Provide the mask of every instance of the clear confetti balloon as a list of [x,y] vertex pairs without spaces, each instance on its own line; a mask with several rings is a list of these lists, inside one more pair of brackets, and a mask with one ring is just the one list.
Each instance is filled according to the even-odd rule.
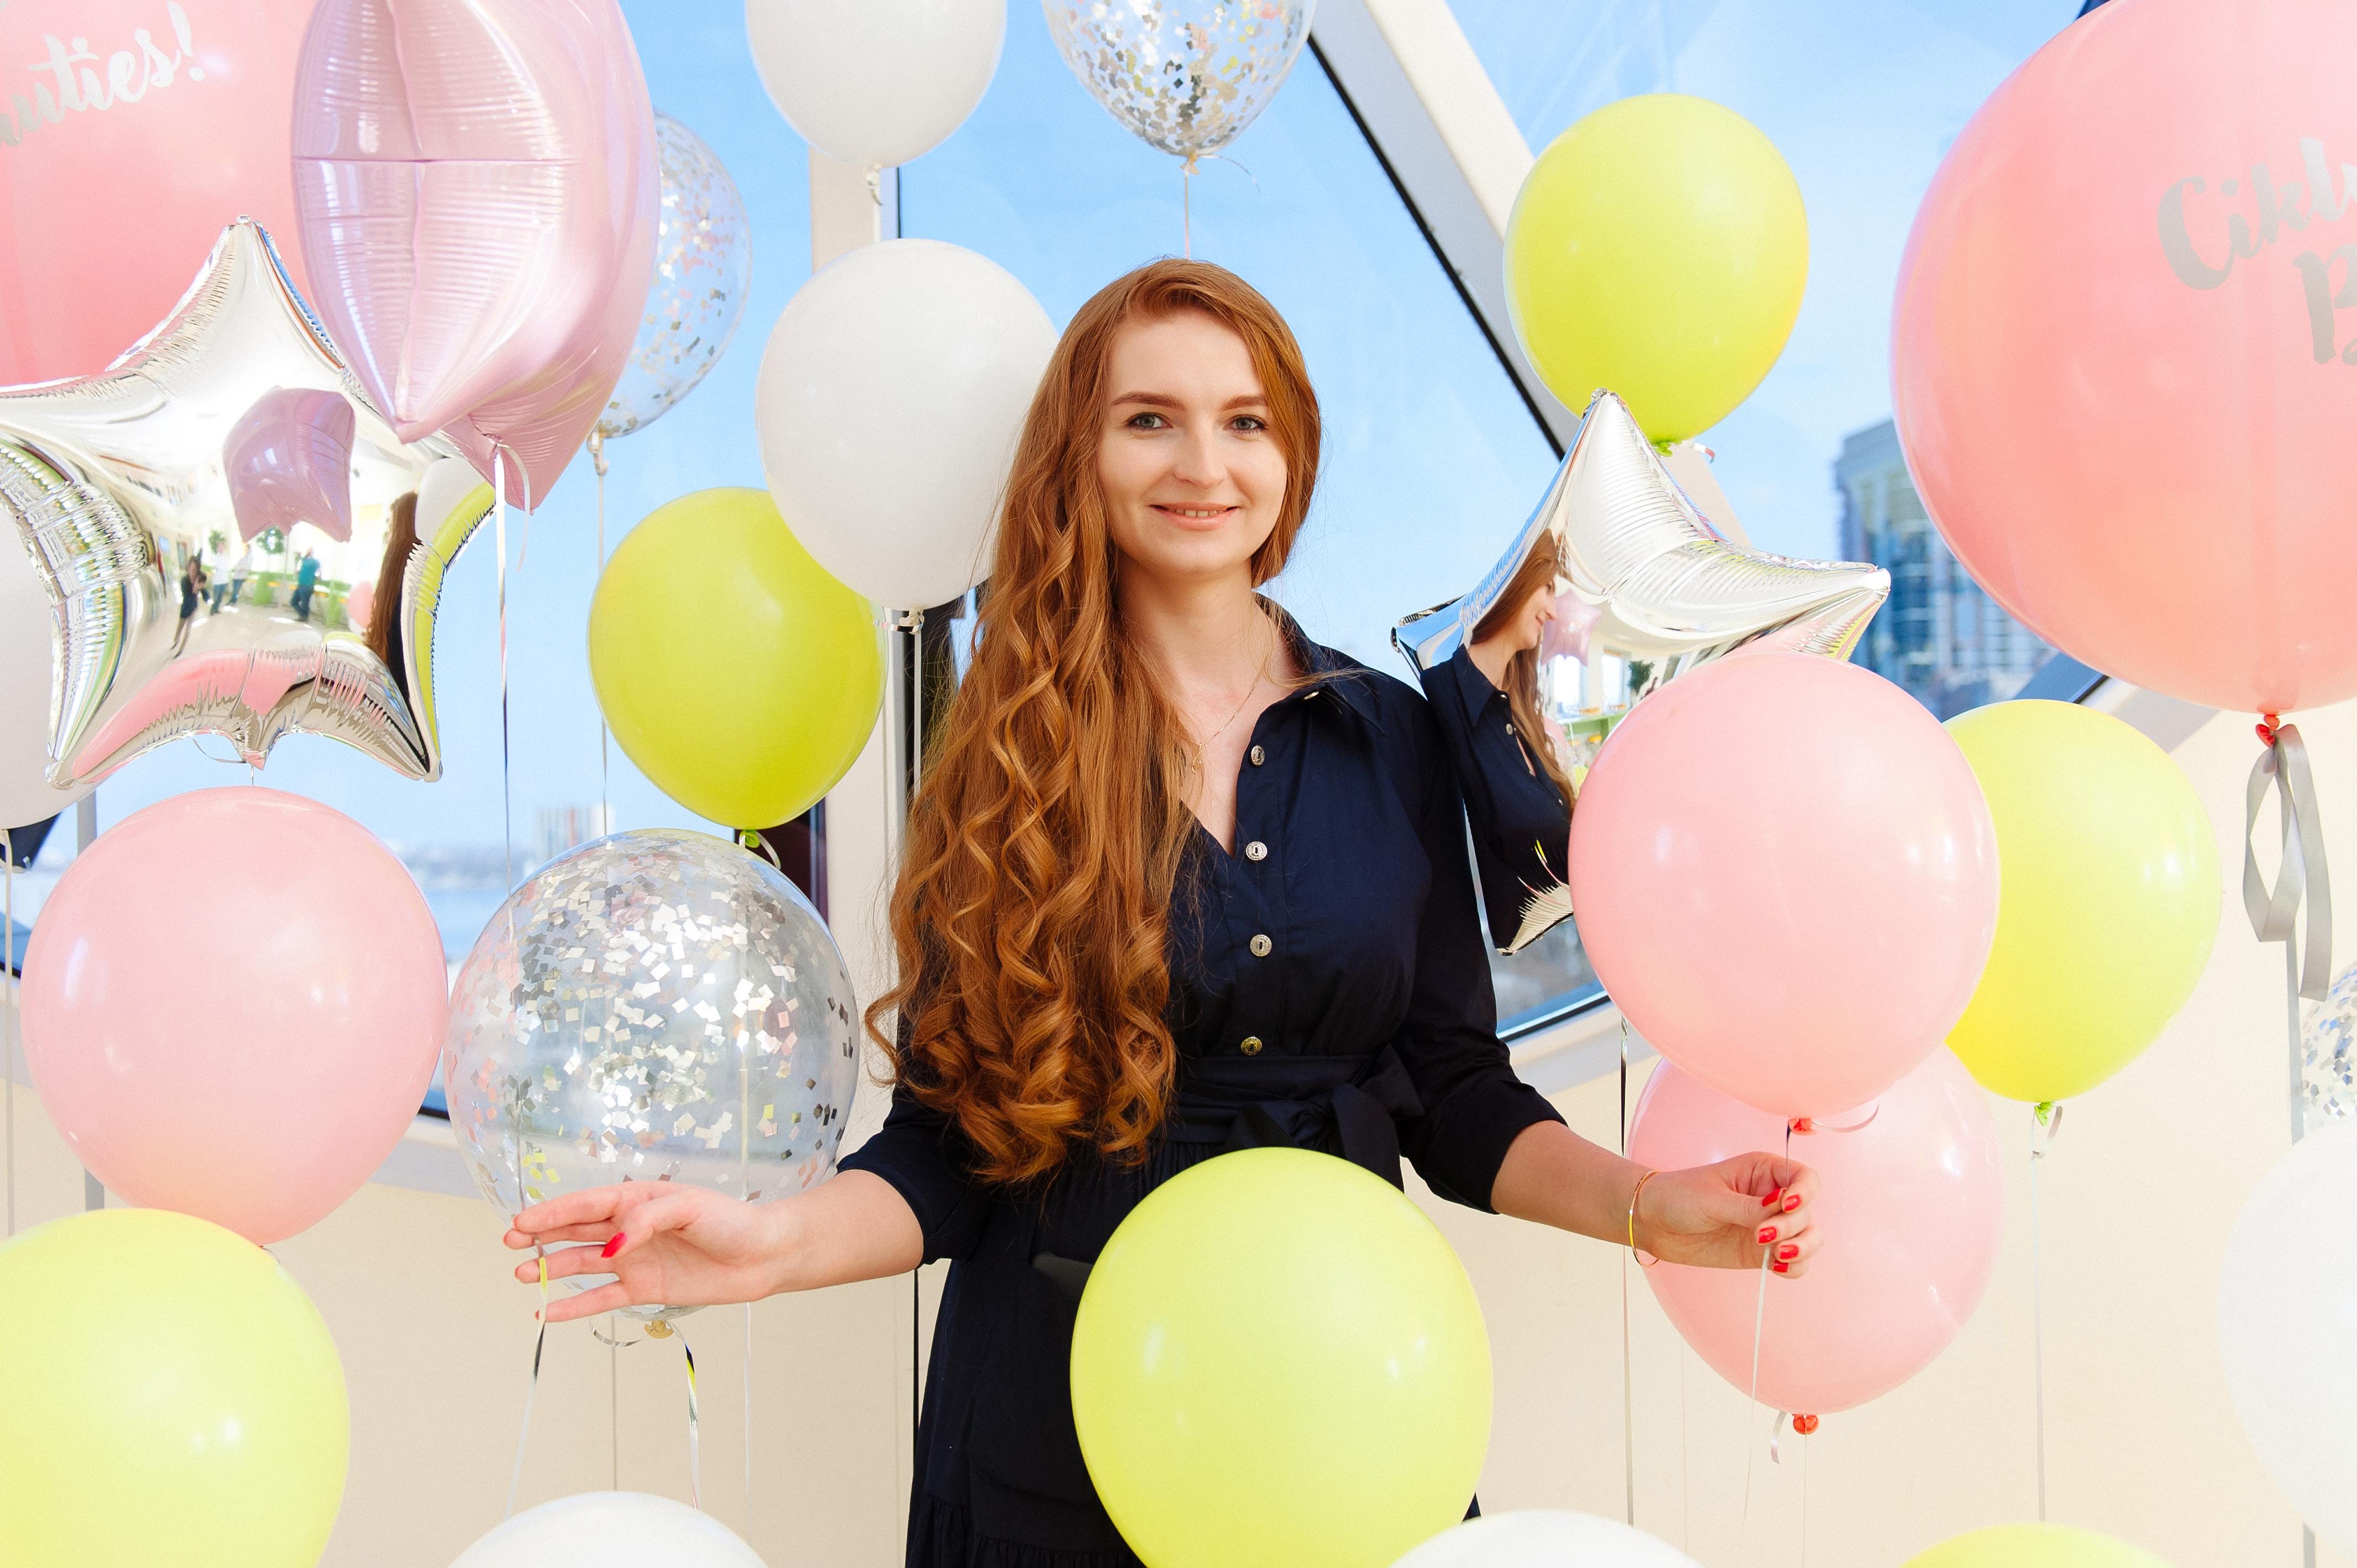
[[1216,152],[1242,134],[1266,105],[1291,70],[1309,35],[1316,0],[1043,0],[1043,10],[1060,51],[1077,78],[1122,124],[1155,148],[1189,160]]
[[750,279],[751,241],[745,208],[729,173],[708,146],[682,123],[659,112],[654,115],[662,199],[652,276],[641,321],[625,369],[596,427],[601,441],[627,435],[653,422],[696,386],[731,341],[745,304]]
[[2323,1003],[2305,1005],[2302,1036],[2302,1094],[2307,1128],[2311,1131],[2357,1112],[2357,964],[2353,964],[2335,978]]
[[455,983],[442,1069],[451,1127],[482,1192],[505,1213],[570,1192],[631,1180],[688,1182],[754,1201],[807,1190],[832,1174],[857,1073],[856,1004],[842,958],[822,919],[791,882],[753,854],[706,834],[664,829],[619,833],[575,849],[529,877],[490,920]]

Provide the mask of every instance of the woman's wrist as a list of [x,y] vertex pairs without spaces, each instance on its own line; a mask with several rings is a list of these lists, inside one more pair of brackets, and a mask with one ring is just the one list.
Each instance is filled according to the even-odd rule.
[[761,1296],[807,1290],[823,1282],[808,1278],[811,1260],[808,1234],[807,1194],[797,1194],[752,1207],[761,1224],[758,1243],[760,1263]]

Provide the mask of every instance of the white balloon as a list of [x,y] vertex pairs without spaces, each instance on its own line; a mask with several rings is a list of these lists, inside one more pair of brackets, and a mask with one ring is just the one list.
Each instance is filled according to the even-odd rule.
[[52,640],[53,612],[49,598],[18,530],[0,525],[0,829],[30,826],[70,807],[95,786],[86,782],[67,789],[53,789],[46,780],[55,654]]
[[1393,1568],[1697,1568],[1692,1559],[1652,1536],[1611,1520],[1566,1510],[1534,1509],[1489,1516],[1462,1524],[1430,1539],[1397,1560]]
[[708,1514],[672,1499],[629,1492],[599,1492],[566,1497],[538,1506],[506,1520],[461,1552],[450,1568],[765,1568],[761,1559],[743,1541]]
[[908,163],[947,138],[977,105],[996,70],[1006,27],[1006,0],[747,0],[747,28],[752,54],[763,84],[782,115],[813,147],[845,163],[878,167]]
[[2316,1131],[2292,1148],[2256,1185],[2233,1225],[2225,1248],[2219,1294],[2219,1327],[2223,1369],[2235,1409],[2264,1467],[2316,1532],[2345,1555],[2357,1550],[2357,1227],[2350,1219],[2350,1194],[2357,1189],[2357,1124],[2339,1123]]
[[921,610],[952,600],[987,574],[998,510],[1022,424],[1058,336],[1047,315],[1019,282],[987,259],[954,245],[929,240],[894,240],[852,251],[809,280],[782,311],[764,353],[757,392],[757,418],[767,482],[794,536],[827,571],[873,604]]

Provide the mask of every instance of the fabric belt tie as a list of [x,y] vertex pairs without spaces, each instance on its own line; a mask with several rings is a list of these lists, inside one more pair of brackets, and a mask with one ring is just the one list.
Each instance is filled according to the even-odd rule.
[[[1162,1134],[1172,1144],[1221,1145],[1224,1153],[1256,1147],[1295,1147],[1339,1156],[1401,1188],[1404,1185],[1397,1119],[1420,1116],[1425,1107],[1397,1051],[1387,1046],[1373,1056],[1194,1059],[1182,1066],[1176,1101]],[[1077,1301],[1092,1264],[1044,1252],[1034,1256],[1033,1265]]]

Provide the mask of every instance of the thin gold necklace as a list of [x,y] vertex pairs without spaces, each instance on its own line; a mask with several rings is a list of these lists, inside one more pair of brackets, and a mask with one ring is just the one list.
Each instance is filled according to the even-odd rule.
[[1189,729],[1189,737],[1193,742],[1197,754],[1199,766],[1211,741],[1217,738],[1236,722],[1267,677],[1267,671],[1274,656],[1274,649],[1265,657],[1243,697],[1221,725],[1198,739]]

